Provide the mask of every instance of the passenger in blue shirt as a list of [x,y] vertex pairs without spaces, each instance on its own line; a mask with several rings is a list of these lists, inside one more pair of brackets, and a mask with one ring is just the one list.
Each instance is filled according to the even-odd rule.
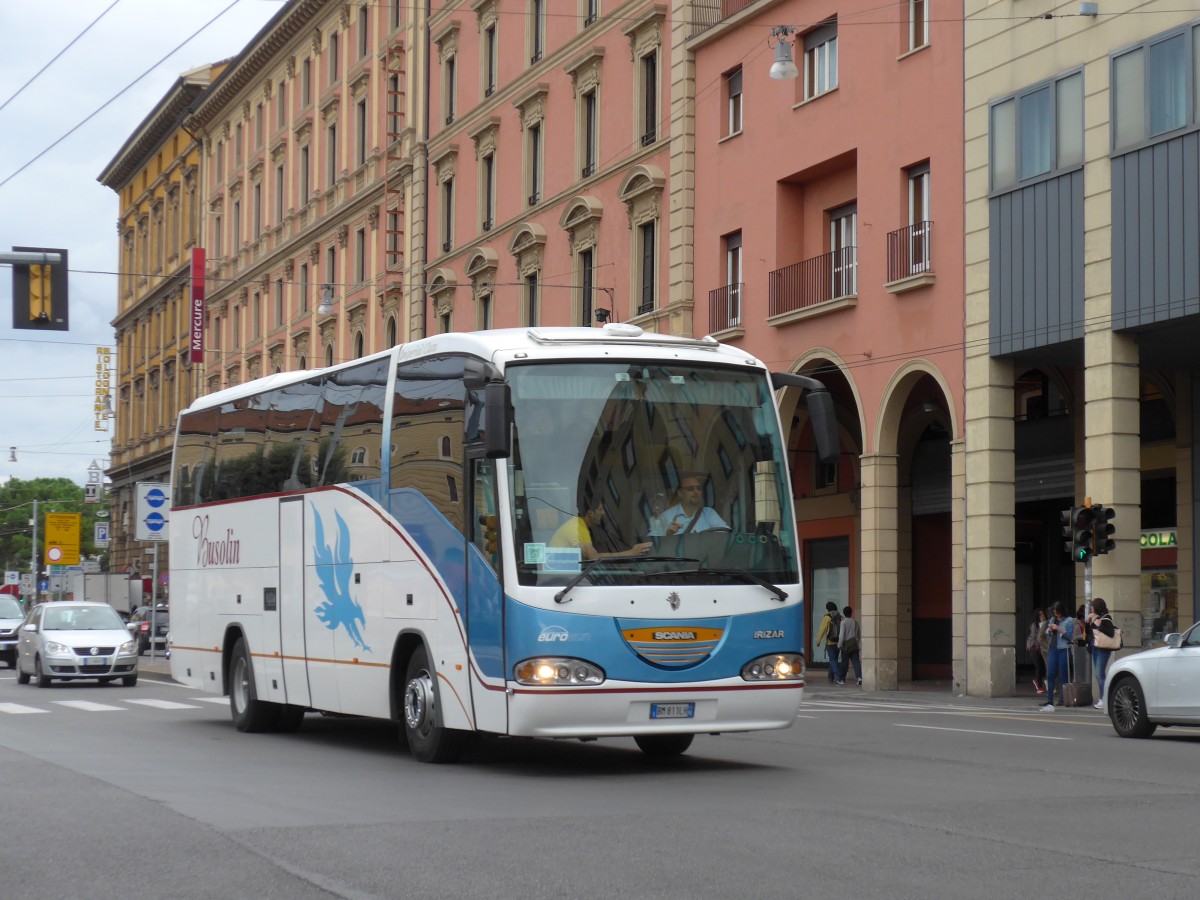
[[655,536],[674,535],[680,533],[701,532],[716,529],[729,529],[728,525],[711,507],[703,506],[703,479],[696,475],[684,475],[681,480],[677,494],[679,502],[665,510],[661,518],[662,528],[652,528],[650,535]]
[[1046,628],[1050,646],[1047,653],[1046,704],[1039,706],[1042,711],[1053,711],[1055,705],[1062,705],[1062,700],[1055,701],[1056,684],[1061,689],[1068,677],[1068,659],[1075,622],[1074,618],[1066,618],[1064,608],[1061,602],[1055,602],[1051,608],[1049,621]]

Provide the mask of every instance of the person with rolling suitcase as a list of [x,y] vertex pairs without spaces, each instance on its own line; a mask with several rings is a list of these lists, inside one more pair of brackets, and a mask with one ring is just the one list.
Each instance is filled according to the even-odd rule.
[[1062,602],[1055,602],[1050,609],[1051,617],[1046,627],[1049,643],[1047,658],[1047,669],[1045,703],[1038,708],[1046,712],[1054,712],[1056,685],[1061,685],[1065,691],[1069,677],[1069,658],[1074,619],[1065,619],[1065,612]]

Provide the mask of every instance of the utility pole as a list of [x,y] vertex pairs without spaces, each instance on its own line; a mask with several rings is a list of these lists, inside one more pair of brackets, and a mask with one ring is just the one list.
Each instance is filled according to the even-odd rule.
[[36,498],[32,500],[33,505],[32,522],[31,574],[32,588],[32,597],[28,607],[34,606],[38,597],[38,574],[39,574],[37,562],[38,556],[38,532],[37,528],[38,512],[38,501]]

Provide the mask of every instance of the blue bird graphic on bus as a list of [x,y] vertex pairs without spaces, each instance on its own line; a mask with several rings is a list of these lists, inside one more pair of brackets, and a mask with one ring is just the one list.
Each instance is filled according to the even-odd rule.
[[315,522],[316,536],[314,555],[319,582],[326,599],[315,610],[318,619],[331,631],[343,626],[351,640],[367,653],[371,651],[360,632],[359,623],[366,624],[361,605],[350,596],[349,587],[353,563],[350,553],[350,539],[348,527],[342,517],[335,511],[338,533],[336,542],[332,550],[326,542],[322,520],[314,504],[312,510]]

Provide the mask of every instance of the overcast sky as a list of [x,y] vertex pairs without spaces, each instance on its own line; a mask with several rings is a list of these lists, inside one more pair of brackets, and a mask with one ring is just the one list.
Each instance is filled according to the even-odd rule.
[[[16,0],[0,0],[0,214],[0,253],[17,246],[68,249],[69,257],[70,331],[41,333],[13,329],[11,267],[0,264],[0,480],[63,476],[84,485],[93,460],[106,467],[113,431],[96,431],[94,414],[96,347],[115,347],[111,323],[116,312],[118,249],[116,226],[119,211],[117,195],[96,180],[129,136],[183,71],[235,55],[284,4],[281,0],[59,0],[44,6]],[[90,24],[91,29],[51,63]],[[51,149],[47,149],[77,125],[77,129]],[[13,447],[18,462],[9,462]],[[49,67],[23,88],[49,62]]]

